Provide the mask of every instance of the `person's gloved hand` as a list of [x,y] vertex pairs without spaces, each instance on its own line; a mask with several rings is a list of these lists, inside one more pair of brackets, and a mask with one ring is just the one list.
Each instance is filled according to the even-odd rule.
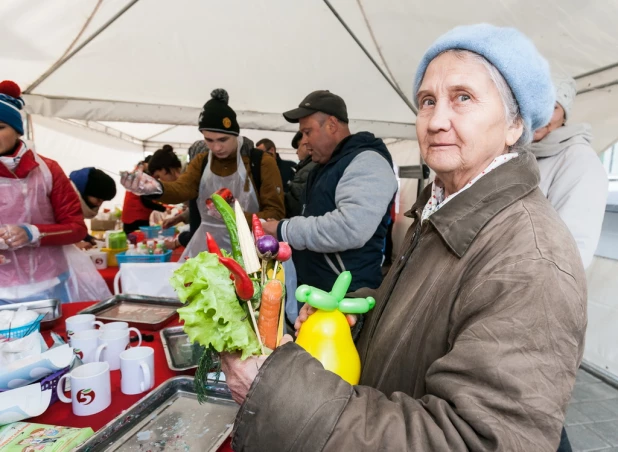
[[130,172],[121,172],[121,183],[125,189],[137,195],[159,195],[163,193],[162,187],[159,181],[147,174],[140,171]]
[[[9,225],[0,225],[0,239],[8,249],[17,249],[35,242],[38,240],[38,229],[34,231],[34,227],[27,225],[20,225],[13,224]],[[33,232],[36,233],[37,237],[34,236]]]

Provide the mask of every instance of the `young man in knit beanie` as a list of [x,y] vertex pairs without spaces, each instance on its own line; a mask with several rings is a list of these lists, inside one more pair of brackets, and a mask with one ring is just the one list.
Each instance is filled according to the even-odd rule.
[[197,198],[197,205],[201,218],[201,224],[186,248],[184,256],[193,257],[207,249],[205,240],[206,232],[210,232],[222,248],[231,249],[229,235],[221,218],[208,207],[210,198],[215,192],[227,189],[240,204],[250,225],[251,214],[256,213],[260,219],[282,219],[285,214],[282,183],[276,161],[270,158],[263,158],[263,152],[254,148],[253,142],[240,135],[240,129],[235,111],[230,107],[228,93],[221,88],[211,92],[211,99],[206,102],[198,120],[198,125],[209,151],[198,155],[191,161],[186,171],[174,182],[160,182],[139,171],[123,175],[121,182],[126,189],[140,195],[148,195],[152,198],[164,203],[175,204]]
[[553,80],[557,100],[552,118],[547,125],[535,131],[533,144],[531,150],[537,159],[541,175],[540,188],[567,226],[575,239],[585,267],[591,264],[599,241],[605,210],[608,191],[608,178],[605,169],[591,145],[592,139],[591,127],[587,124],[566,124],[571,115],[571,110],[576,94],[576,81],[570,77],[554,75]]

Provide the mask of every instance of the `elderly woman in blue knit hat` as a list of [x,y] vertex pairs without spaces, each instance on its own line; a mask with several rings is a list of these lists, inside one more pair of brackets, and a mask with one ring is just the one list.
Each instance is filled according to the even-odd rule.
[[[376,295],[376,305],[366,318],[357,347],[363,364],[360,384],[352,387],[289,339],[266,359],[253,357],[243,361],[231,354],[222,356],[223,369],[235,400],[242,404],[235,423],[233,450],[380,451],[556,451],[582,351],[586,317],[585,275],[573,238],[538,188],[539,172],[534,156],[525,150],[535,129],[547,123],[553,111],[554,95],[547,63],[527,38],[516,30],[483,24],[456,28],[438,39],[423,56],[414,85],[414,98],[419,110],[416,125],[422,156],[438,176],[420,196],[408,215],[414,220],[396,261]],[[311,313],[305,308],[296,326]]]

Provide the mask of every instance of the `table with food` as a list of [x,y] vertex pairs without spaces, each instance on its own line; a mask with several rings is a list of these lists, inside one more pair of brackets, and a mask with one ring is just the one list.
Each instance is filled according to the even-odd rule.
[[[251,227],[237,201],[233,206],[215,193],[211,200],[230,233],[231,247],[229,251],[221,249],[209,233],[206,239],[208,250],[178,265],[169,282],[176,292],[178,298],[171,298],[121,293],[108,299],[62,304],[54,298],[0,306],[0,451],[200,450],[217,451],[231,450],[230,438],[238,406],[232,399],[220,369],[219,352],[239,352],[243,358],[255,355],[268,355],[279,345],[286,330],[286,287],[284,265],[291,257],[290,245],[264,233],[260,221],[254,214]],[[352,384],[359,381],[360,363],[344,313],[365,313],[373,307],[374,299],[345,299],[351,279],[349,272],[343,272],[329,293],[306,285],[294,289],[293,303],[306,302],[319,310],[301,328],[297,342],[330,369]]]

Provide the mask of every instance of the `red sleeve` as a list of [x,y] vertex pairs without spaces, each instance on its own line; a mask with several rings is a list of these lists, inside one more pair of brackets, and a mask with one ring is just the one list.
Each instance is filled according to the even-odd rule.
[[41,157],[48,167],[51,173],[53,182],[51,193],[49,197],[51,203],[54,211],[55,220],[55,224],[35,224],[41,233],[68,232],[64,234],[54,235],[42,238],[40,242],[42,246],[50,245],[54,246],[74,244],[82,240],[87,234],[87,228],[84,222],[83,216],[79,199],[69,180],[57,162],[43,157]]

